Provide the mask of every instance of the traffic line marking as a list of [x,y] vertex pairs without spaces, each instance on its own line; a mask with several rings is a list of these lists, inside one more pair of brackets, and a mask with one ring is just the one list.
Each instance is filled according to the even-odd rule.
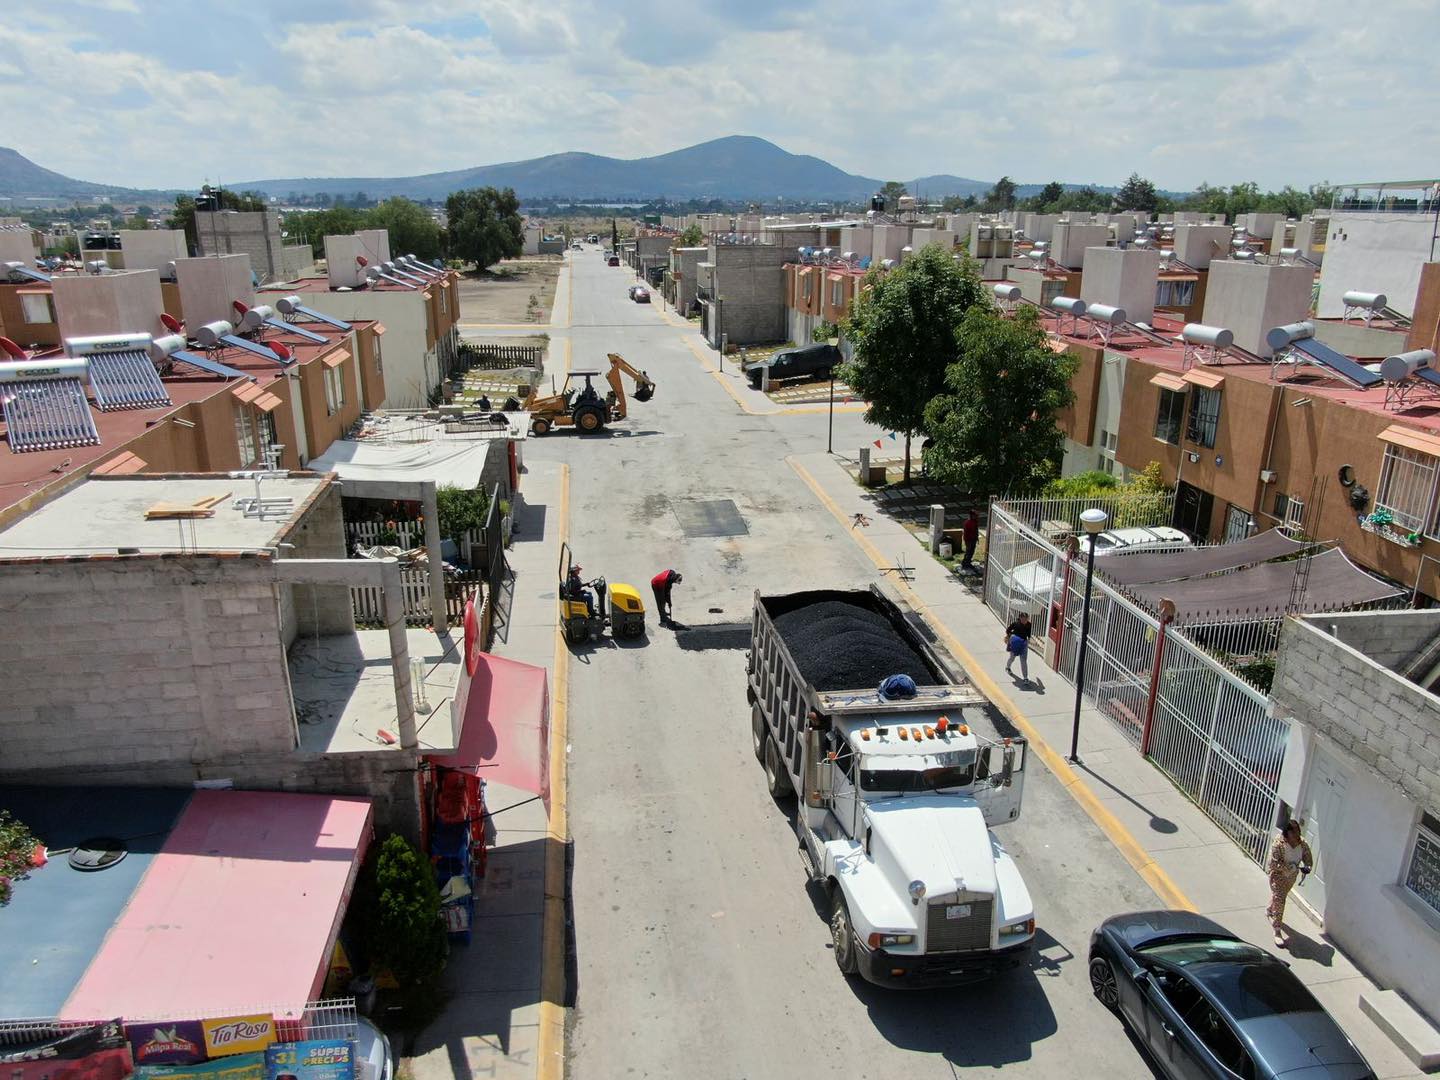
[[[566,852],[568,841],[568,680],[569,654],[557,619],[550,718],[550,771],[551,796],[544,871],[541,958],[541,989],[538,1025],[537,1080],[564,1080],[566,1041],[566,915],[567,893]],[[562,465],[558,532],[561,543],[568,542],[569,466]]]
[[[970,678],[1024,736],[1045,765],[1135,871],[1169,907],[1195,911],[1195,906],[1164,870],[1095,794],[1083,778],[1062,755],[1049,745],[1010,698],[936,616],[907,582],[897,579],[894,584],[944,641]],[[787,458],[788,463],[839,523],[848,526],[851,520],[803,466],[792,458]],[[881,554],[871,541],[854,529],[848,529],[850,536],[879,569],[892,566],[892,559]]]

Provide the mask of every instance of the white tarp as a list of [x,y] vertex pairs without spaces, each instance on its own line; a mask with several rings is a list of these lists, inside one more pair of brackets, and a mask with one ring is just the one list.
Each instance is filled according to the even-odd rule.
[[480,486],[482,472],[491,442],[440,442],[393,444],[337,439],[322,457],[311,459],[306,469],[322,473],[335,471],[342,480],[404,482],[416,483],[432,480],[440,487],[476,488]]

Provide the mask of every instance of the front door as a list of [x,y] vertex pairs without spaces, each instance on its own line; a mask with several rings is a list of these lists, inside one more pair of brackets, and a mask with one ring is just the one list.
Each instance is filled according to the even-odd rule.
[[1209,537],[1214,498],[1212,494],[1181,481],[1177,488],[1174,513],[1174,526],[1193,534],[1202,542]]
[[1244,507],[1234,504],[1230,504],[1226,513],[1224,543],[1233,543],[1246,539],[1251,533],[1253,522],[1250,514]]
[[1298,892],[1308,906],[1323,919],[1325,911],[1325,878],[1327,871],[1327,855],[1336,851],[1341,840],[1340,824],[1349,776],[1336,760],[1324,751],[1317,749],[1306,788],[1302,808],[1303,836],[1310,846],[1314,861],[1312,872],[1298,888]]

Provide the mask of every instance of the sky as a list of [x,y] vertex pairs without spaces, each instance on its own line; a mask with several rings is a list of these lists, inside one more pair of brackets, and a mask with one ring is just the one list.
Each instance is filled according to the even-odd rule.
[[176,188],[282,177],[413,175],[576,150],[638,158],[733,134],[756,135],[862,175],[895,180],[944,172],[984,180],[1120,183],[1133,171],[1172,191],[1255,179],[1262,186],[1430,177],[1440,173],[1440,119],[1426,75],[1440,42],[1433,1],[1391,0],[1378,18],[1339,0],[1283,5],[1267,0],[916,2],[909,0],[623,0],[0,0],[0,140],[39,164],[82,180],[139,187]]

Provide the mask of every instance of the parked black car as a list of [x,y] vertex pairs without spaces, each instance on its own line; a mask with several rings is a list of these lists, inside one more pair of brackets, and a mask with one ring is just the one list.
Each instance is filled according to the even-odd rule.
[[768,367],[771,381],[805,377],[821,379],[829,378],[834,368],[842,362],[843,358],[838,347],[823,343],[779,351],[768,359],[755,363],[745,370],[752,389],[759,389],[762,384],[762,372]]
[[1284,961],[1237,938],[1211,920],[1186,911],[1152,911],[1117,916],[1103,922],[1091,936],[1088,971],[1095,996],[1124,1019],[1164,1075],[1179,1078],[1207,1077],[1250,1080],[1367,1080],[1376,1076],[1351,1042]]

